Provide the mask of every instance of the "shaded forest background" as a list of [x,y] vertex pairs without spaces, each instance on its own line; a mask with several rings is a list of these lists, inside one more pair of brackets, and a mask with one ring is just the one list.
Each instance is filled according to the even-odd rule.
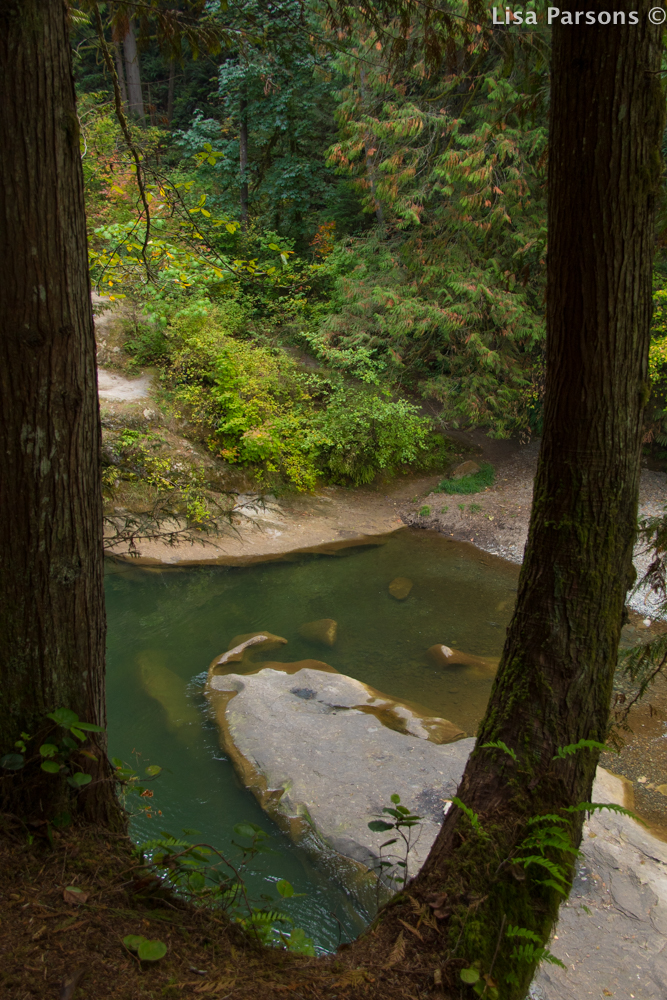
[[[348,33],[337,29],[326,6],[244,0],[225,11],[209,12],[175,44],[149,16],[120,19],[111,4],[101,8],[135,151],[141,158],[146,205],[137,186],[134,160],[114,111],[113,86],[93,21],[85,12],[74,15],[73,36],[93,281],[97,292],[125,302],[126,349],[136,367],[157,366],[164,401],[188,422],[223,466],[248,469],[259,487],[310,489],[320,480],[358,484],[400,469],[442,466],[447,454],[442,429],[481,425],[493,436],[528,439],[542,429],[550,28],[505,25],[452,38],[436,70],[428,63],[428,7],[401,47],[399,22],[376,31],[360,20]],[[654,287],[656,307],[651,363],[653,394],[646,426],[646,448],[657,460],[667,458],[667,260],[664,253],[667,217],[662,209]],[[115,449],[157,475],[150,442],[126,434]],[[453,13],[464,22],[467,8],[453,4]],[[207,32],[222,43],[206,47]]]

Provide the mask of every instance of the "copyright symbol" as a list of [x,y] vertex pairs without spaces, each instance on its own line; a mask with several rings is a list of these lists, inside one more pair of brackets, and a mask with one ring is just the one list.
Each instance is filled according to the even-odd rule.
[[648,17],[652,24],[659,25],[664,23],[667,15],[664,9],[659,7],[655,7],[650,10],[648,16]]

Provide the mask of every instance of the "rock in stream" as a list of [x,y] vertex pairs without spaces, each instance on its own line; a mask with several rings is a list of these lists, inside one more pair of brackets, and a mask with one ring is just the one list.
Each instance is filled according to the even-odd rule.
[[210,673],[207,691],[221,727],[224,746],[244,781],[272,817],[294,837],[313,836],[323,847],[371,868],[387,835],[370,831],[367,824],[389,803],[392,794],[399,793],[402,803],[423,817],[422,831],[410,859],[413,873],[422,865],[441,824],[446,801],[453,796],[474,742],[452,723],[420,714],[413,707],[386,697],[353,678],[304,666],[295,673],[280,670],[277,663],[251,674]]

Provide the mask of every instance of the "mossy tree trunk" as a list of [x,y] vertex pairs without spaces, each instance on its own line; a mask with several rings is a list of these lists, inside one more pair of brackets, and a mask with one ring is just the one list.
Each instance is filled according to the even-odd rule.
[[[647,20],[648,4],[642,3],[637,25],[554,26],[548,207],[547,371],[544,425],[529,533],[515,610],[487,711],[458,793],[485,831],[478,834],[463,810],[452,806],[425,865],[408,890],[415,906],[399,897],[381,914],[374,932],[351,950],[351,962],[373,961],[378,952],[420,975],[443,980],[446,995],[475,994],[458,979],[462,967],[478,963],[480,973],[489,975],[501,998],[524,998],[537,962],[512,958],[513,947],[526,941],[506,937],[507,926],[525,927],[547,942],[562,899],[540,866],[516,864],[515,858],[537,852],[520,844],[535,830],[528,818],[589,801],[598,755],[588,748],[554,761],[557,749],[584,739],[604,742],[608,732],[609,708],[626,592],[633,579],[632,554],[636,523],[643,407],[647,398],[654,204],[661,177],[660,147],[664,104],[659,81],[661,32]],[[560,812],[574,847],[581,839],[582,813]],[[571,855],[552,848],[545,855],[572,875]],[[422,944],[400,921],[416,926],[420,906]],[[501,740],[517,757],[481,746]],[[382,995],[385,972],[379,974],[376,996]]]
[[[88,270],[83,183],[66,5],[63,0],[0,0],[0,275],[0,511],[0,757],[12,751],[20,733],[44,734],[44,716],[58,707],[72,709],[82,721],[105,725],[104,682],[105,629],[100,471],[100,427],[96,387],[95,348]],[[63,780],[40,769],[39,761],[17,772],[0,771],[0,809],[31,818],[52,816],[72,793]],[[105,737],[95,736],[98,760],[86,762],[94,780],[79,796],[80,810],[92,821],[119,823],[119,811],[108,777]]]

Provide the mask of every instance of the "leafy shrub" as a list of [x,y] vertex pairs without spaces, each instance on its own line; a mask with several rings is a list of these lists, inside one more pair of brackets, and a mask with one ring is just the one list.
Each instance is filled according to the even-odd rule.
[[494,471],[491,463],[481,463],[480,472],[457,479],[443,479],[434,492],[443,492],[449,494],[472,494],[480,492],[486,488],[492,486],[494,479]]
[[392,472],[404,464],[426,466],[435,462],[445,446],[441,438],[432,433],[430,420],[420,416],[417,407],[401,399],[396,400],[372,387],[348,387],[339,375],[332,378],[304,371],[283,351],[231,336],[229,310],[200,303],[176,313],[164,334],[171,353],[165,368],[165,384],[179,410],[203,432],[210,450],[230,463],[253,466],[264,483],[285,480],[300,490],[312,489],[321,475],[336,482],[369,483],[379,471]]
[[366,391],[341,388],[330,396],[326,408],[317,415],[316,428],[323,435],[318,446],[325,468],[335,481],[350,481],[355,485],[371,482],[378,470],[394,472],[399,465],[408,464],[425,467],[436,461],[444,446],[443,440],[432,433],[430,420],[419,416],[417,407],[403,399],[393,400],[387,396]]

